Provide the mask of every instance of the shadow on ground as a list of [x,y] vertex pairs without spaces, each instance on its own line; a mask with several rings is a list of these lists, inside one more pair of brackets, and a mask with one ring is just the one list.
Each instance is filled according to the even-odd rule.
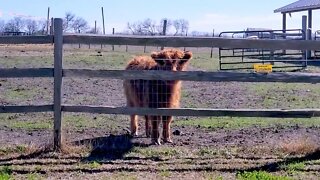
[[88,145],[93,148],[92,149],[89,156],[82,160],[85,160],[83,161],[106,160],[110,160],[123,159],[125,154],[129,153],[134,147],[147,147],[150,145],[136,142],[133,142],[133,138],[132,136],[128,134],[120,135],[112,135],[112,134],[106,137],[98,137],[90,139],[86,139],[75,142],[73,143],[76,145]]

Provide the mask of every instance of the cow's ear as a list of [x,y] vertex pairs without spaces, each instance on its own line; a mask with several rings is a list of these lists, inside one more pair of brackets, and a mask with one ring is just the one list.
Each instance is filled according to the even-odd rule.
[[190,51],[185,51],[184,53],[184,57],[181,59],[191,59],[192,57],[192,52]]
[[152,52],[151,55],[152,58],[155,59],[159,58],[159,53],[157,52]]

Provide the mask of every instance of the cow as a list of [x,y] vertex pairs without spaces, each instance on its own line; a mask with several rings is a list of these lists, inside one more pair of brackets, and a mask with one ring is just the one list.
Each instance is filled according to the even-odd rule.
[[[127,101],[127,107],[159,108],[178,108],[180,104],[181,86],[181,80],[148,80],[138,79],[136,80],[124,80],[124,90]],[[164,74],[168,70],[173,72],[186,70],[189,61],[192,57],[192,52],[188,51],[184,51],[177,49],[165,49],[160,51],[151,53],[151,56],[137,56],[130,60],[125,69],[128,70],[148,70],[163,71]],[[172,143],[171,132],[170,127],[173,120],[173,116],[155,116],[145,115],[145,124],[146,136],[151,138],[152,144],[161,145],[160,139],[159,126],[162,120],[163,130],[162,137],[164,143]],[[135,113],[130,116],[130,122],[131,134],[134,136],[138,135],[138,117]]]

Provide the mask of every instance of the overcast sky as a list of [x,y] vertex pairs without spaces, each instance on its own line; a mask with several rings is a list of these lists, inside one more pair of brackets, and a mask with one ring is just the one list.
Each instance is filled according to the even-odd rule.
[[[189,21],[189,32],[194,31],[212,32],[213,28],[217,32],[232,30],[242,30],[248,27],[264,28],[281,29],[282,25],[282,14],[272,12],[276,9],[296,1],[294,0],[202,0],[164,0],[160,1],[144,0],[116,0],[112,1],[106,0],[0,0],[0,19],[7,21],[15,16],[39,19],[46,19],[48,6],[50,9],[50,17],[59,17],[63,18],[66,12],[71,12],[77,16],[81,17],[87,20],[92,27],[96,19],[98,26],[102,27],[101,7],[104,7],[106,30],[109,34],[114,27],[117,32],[125,30],[128,22],[142,21],[147,18],[159,21],[163,18],[173,19],[185,19]],[[294,13],[288,19],[287,26],[292,29],[301,28],[301,16],[307,13]],[[313,30],[320,30],[320,12],[314,10]]]

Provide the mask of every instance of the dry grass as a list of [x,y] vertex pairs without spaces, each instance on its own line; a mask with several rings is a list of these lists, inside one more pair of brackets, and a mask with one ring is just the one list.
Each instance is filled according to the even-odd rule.
[[314,153],[315,151],[319,150],[319,146],[313,142],[310,138],[304,137],[300,137],[302,138],[298,138],[291,141],[288,141],[279,143],[279,150],[284,153],[288,155],[302,155]]
[[92,145],[88,144],[82,145],[76,145],[65,143],[67,144],[64,144],[58,152],[62,154],[63,155],[77,156],[81,155],[79,156],[84,156],[91,152],[93,149]]

